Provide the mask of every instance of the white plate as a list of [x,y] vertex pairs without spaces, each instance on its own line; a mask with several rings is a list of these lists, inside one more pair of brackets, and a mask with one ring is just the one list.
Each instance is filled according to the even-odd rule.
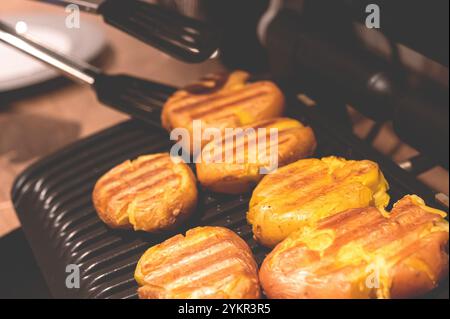
[[[0,15],[1,20],[15,27],[17,22],[22,21],[27,24],[27,34],[37,39],[42,43],[50,47],[56,51],[84,61],[89,61],[100,55],[106,44],[104,34],[97,25],[81,20],[79,29],[70,29],[65,26],[65,15],[30,14],[18,16],[4,16]],[[25,87],[43,82],[59,76],[58,72],[9,46],[0,42],[0,92],[4,92]]]

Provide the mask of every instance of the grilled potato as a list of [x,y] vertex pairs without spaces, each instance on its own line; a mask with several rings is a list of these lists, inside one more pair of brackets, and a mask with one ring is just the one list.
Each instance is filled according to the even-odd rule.
[[197,199],[196,181],[191,169],[184,163],[174,163],[168,153],[142,156],[133,161],[126,161],[112,169],[99,179],[94,188],[93,195],[93,202],[100,218],[112,228],[127,228],[132,226],[136,230],[151,232],[173,228],[191,214],[196,207]]
[[[316,140],[312,129],[293,119],[285,118],[277,118],[257,122],[248,126],[241,127],[244,132],[249,129],[251,134],[240,134],[236,131],[234,135],[226,136],[220,140],[210,142],[203,148],[202,153],[203,160],[196,164],[198,179],[203,186],[216,192],[235,194],[249,192],[264,176],[261,171],[262,167],[267,169],[271,166],[270,147],[277,143],[273,150],[277,156],[275,165],[280,167],[306,157],[312,155],[316,147]],[[270,141],[270,129],[278,129],[278,141]],[[258,151],[264,139],[267,147]],[[230,159],[226,158],[226,152],[232,155]],[[205,158],[211,159],[209,163]]]
[[186,128],[191,135],[190,145],[184,145],[193,153],[194,140],[199,146],[203,146],[212,139],[204,139],[200,136],[193,136],[193,120],[201,120],[202,133],[208,128],[216,128],[220,129],[240,127],[261,120],[280,116],[284,108],[284,96],[278,87],[271,82],[263,81],[252,83],[246,83],[249,76],[246,72],[236,71],[227,76],[220,74],[207,76],[200,82],[177,92],[165,103],[162,113],[162,125],[169,131],[175,128]]
[[445,213],[426,206],[422,199],[414,195],[405,197],[396,203],[389,217],[373,207],[352,209],[321,220],[313,227],[306,227],[294,233],[278,245],[265,259],[260,269],[260,280],[266,295],[270,298],[401,298],[414,297],[425,293],[436,287],[440,280],[448,276],[448,251],[449,227],[448,222],[444,219]]
[[152,247],[146,251],[139,261],[135,273],[135,278],[139,285],[138,294],[141,299],[191,299],[230,298],[234,299],[249,298],[260,298],[260,292],[256,263],[248,246],[240,237],[230,230],[220,227],[198,227],[188,231],[185,236],[177,235],[158,245]]
[[272,247],[300,228],[310,225],[322,219],[347,209],[365,207],[373,205],[382,209],[389,204],[388,185],[377,164],[367,160],[359,161],[347,160],[335,157],[327,157],[320,159],[303,159],[279,169],[275,172],[264,177],[255,189],[252,196],[247,217],[248,221],[252,226],[255,238],[264,245]]

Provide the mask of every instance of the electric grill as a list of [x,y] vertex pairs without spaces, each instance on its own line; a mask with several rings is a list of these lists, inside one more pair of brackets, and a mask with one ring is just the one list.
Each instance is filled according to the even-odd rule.
[[[130,120],[73,144],[31,166],[17,178],[12,191],[12,199],[26,235],[53,297],[66,298],[136,298],[137,285],[133,277],[135,266],[142,253],[151,246],[171,237],[174,233],[167,233],[157,235],[110,229],[100,221],[92,205],[91,196],[94,184],[98,178],[112,167],[126,160],[144,154],[168,151],[171,145],[168,135],[158,123],[162,105],[175,89],[159,84],[152,88],[154,97],[148,106],[155,121],[144,123],[134,119]],[[286,8],[269,24],[266,44],[270,63],[267,67],[273,79],[280,85],[287,97],[287,115],[311,125],[317,136],[319,146],[315,157],[335,155],[353,159],[369,159],[378,163],[390,185],[391,204],[406,194],[419,194],[430,206],[448,211],[444,194],[438,194],[417,180],[415,175],[439,163],[448,166],[441,152],[436,152],[434,147],[424,148],[424,154],[409,161],[401,167],[390,159],[373,149],[369,142],[359,139],[353,134],[342,108],[349,99],[365,108],[373,93],[365,91],[353,96],[352,84],[364,88],[365,79],[343,74],[351,82],[336,89],[337,84],[333,77],[326,77],[330,82],[321,81],[323,74],[334,74],[338,71],[354,70],[356,75],[367,75],[371,72],[356,72],[362,68],[373,71],[379,64],[369,56],[365,59],[358,59],[358,68],[353,68],[353,57],[360,57],[361,52],[351,50],[350,58],[346,46],[332,46],[339,53],[333,64],[315,63],[314,55],[296,55],[289,45],[295,37],[296,49],[305,45],[300,52],[305,53],[309,49],[328,48],[328,41],[316,37],[316,30],[304,34],[299,31],[294,10]],[[269,250],[253,241],[251,228],[245,218],[251,194],[234,196],[211,193],[199,187],[200,192],[198,212],[186,225],[174,232],[179,233],[199,225],[225,226],[231,229],[247,241],[259,265]],[[388,101],[395,109],[406,96],[415,101],[419,110],[423,110],[421,100],[404,94],[404,90],[398,95],[388,90],[377,96],[379,102]],[[66,287],[66,266],[79,265],[81,273],[81,287],[71,289]],[[448,280],[425,297],[431,298],[442,297],[448,298]],[[303,70],[309,66],[308,75],[314,76],[310,83],[292,73],[298,71],[300,65]],[[299,92],[311,94],[318,103],[306,103],[305,98],[299,99]],[[234,61],[227,56],[223,59],[235,65],[246,62]],[[321,51],[319,57],[324,57],[336,51]],[[394,113],[382,116],[382,120],[392,117]],[[276,34],[283,33],[284,40]],[[300,59],[292,59],[292,53]],[[381,64],[389,69],[389,64]],[[438,126],[431,122],[428,126]]]

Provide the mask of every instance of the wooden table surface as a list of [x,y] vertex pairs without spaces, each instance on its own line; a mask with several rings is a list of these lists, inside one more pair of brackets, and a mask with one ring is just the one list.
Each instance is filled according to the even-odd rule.
[[[68,83],[56,85],[47,90],[6,103],[0,104],[0,237],[20,226],[10,200],[10,191],[14,178],[31,163],[48,154],[74,141],[125,120],[127,116],[99,104],[90,88]],[[104,70],[114,73],[127,73],[164,83],[175,85],[184,85],[211,71],[221,69],[220,65],[215,59],[198,65],[192,65],[179,62],[103,23],[100,17],[82,13],[81,28],[84,20],[94,22],[103,30],[108,40],[108,47],[104,55],[102,66]],[[65,9],[25,0],[0,1],[0,17],[10,14],[48,13],[65,14]]]

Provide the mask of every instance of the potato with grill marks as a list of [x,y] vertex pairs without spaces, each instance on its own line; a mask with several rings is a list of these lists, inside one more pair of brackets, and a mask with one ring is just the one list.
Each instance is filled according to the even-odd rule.
[[229,229],[221,227],[198,227],[187,231],[185,236],[179,234],[147,250],[140,259],[135,271],[135,278],[139,285],[138,294],[141,299],[252,299],[260,297],[260,289],[258,280],[257,267],[249,247],[241,238]]
[[248,83],[249,74],[242,71],[235,71],[228,75],[222,74],[215,74],[207,76],[198,83],[189,86],[174,93],[165,104],[162,111],[162,126],[169,131],[178,128],[186,128],[190,135],[190,144],[185,146],[193,153],[193,141],[202,147],[211,140],[205,139],[201,136],[194,136],[193,120],[201,120],[202,133],[209,128],[223,130],[227,128],[234,128],[250,124],[257,121],[278,117],[283,113],[285,100],[282,92],[274,83],[267,81]]
[[192,214],[196,207],[197,201],[197,191],[195,177],[190,168],[184,163],[175,163],[167,152],[142,156],[132,161],[128,160],[112,169],[100,178],[94,187],[93,196],[93,203],[100,218],[112,228],[128,228],[132,227],[136,230],[151,232],[172,229]]
[[273,247],[292,233],[306,226],[312,225],[322,219],[347,209],[374,206],[384,209],[389,202],[388,185],[377,164],[367,160],[360,161],[348,160],[336,157],[328,157],[320,159],[303,159],[279,169],[275,172],[264,177],[253,192],[249,207],[247,218],[252,227],[255,238],[265,246]]
[[[219,140],[208,143],[202,150],[202,160],[196,165],[199,182],[205,187],[216,192],[232,194],[238,194],[251,191],[264,176],[263,168],[269,170],[272,165],[280,167],[312,155],[316,147],[316,140],[312,129],[293,119],[287,118],[277,118],[261,121],[242,127],[240,132],[237,131]],[[270,134],[273,129],[277,129],[277,139],[271,138]],[[271,152],[275,155],[273,159]],[[231,154],[231,158],[226,157]]]
[[292,234],[275,248],[265,259],[260,271],[260,281],[268,298],[404,298],[420,296],[435,288],[441,280],[448,276],[448,255],[449,223],[443,218],[447,215],[441,211],[428,207],[421,198],[411,195],[398,201],[389,215],[373,207],[351,209],[321,220],[313,227],[306,227]]

